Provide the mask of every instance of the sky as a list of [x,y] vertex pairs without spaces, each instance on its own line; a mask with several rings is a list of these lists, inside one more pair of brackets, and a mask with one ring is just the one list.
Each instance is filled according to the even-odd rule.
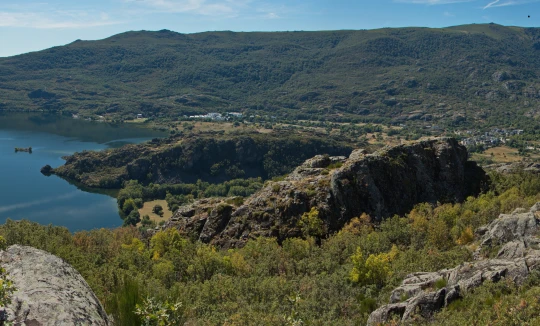
[[234,31],[303,31],[356,29],[373,29],[385,27],[442,27],[474,23],[494,23],[513,26],[536,27],[540,25],[540,0],[272,0],[71,0],[0,0],[0,58],[71,43],[76,40],[97,40],[130,30],[156,30],[167,29],[182,33],[229,30]]

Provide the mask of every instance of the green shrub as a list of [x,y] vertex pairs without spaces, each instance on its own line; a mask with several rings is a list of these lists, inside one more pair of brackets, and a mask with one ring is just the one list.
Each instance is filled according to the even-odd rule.
[[106,306],[108,307],[110,314],[114,317],[115,324],[122,325],[135,325],[133,326],[141,325],[141,319],[135,314],[136,306],[142,304],[143,300],[142,299],[143,296],[140,290],[139,285],[136,281],[126,277],[121,282],[118,289],[108,298]]
[[323,221],[319,217],[319,212],[316,207],[312,207],[310,211],[303,214],[299,221],[298,220],[298,225],[301,229],[305,237],[313,236],[314,237],[322,237],[325,233],[325,226]]
[[244,198],[239,196],[236,197],[227,199],[226,202],[231,205],[233,205],[237,207],[241,206],[244,202]]
[[161,205],[158,204],[154,206],[152,210],[153,213],[159,215],[161,217],[163,217],[164,213],[163,208]]
[[436,280],[434,284],[435,289],[437,289],[438,290],[443,288],[446,287],[447,284],[447,280],[443,278]]
[[343,162],[334,162],[336,163],[332,163],[326,167],[328,168],[326,169],[330,170],[339,168],[343,166]]

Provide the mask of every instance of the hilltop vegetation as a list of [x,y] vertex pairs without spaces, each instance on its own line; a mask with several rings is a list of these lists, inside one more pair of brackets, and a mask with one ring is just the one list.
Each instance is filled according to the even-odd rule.
[[493,24],[460,26],[441,29],[411,28],[350,31],[254,33],[212,32],[196,34],[180,34],[165,30],[157,32],[128,32],[98,41],[77,41],[68,45],[0,60],[0,109],[61,111],[89,116],[102,115],[119,121],[141,112],[146,116],[166,116],[177,117],[214,111],[241,111],[251,114],[259,113],[284,119],[310,119],[396,123],[421,123],[460,126],[511,124],[518,126],[529,125],[539,113],[536,108],[540,87],[536,81],[539,71],[540,29],[508,27]]
[[167,201],[169,207],[173,212],[181,205],[199,198],[234,196],[247,197],[261,188],[264,180],[279,177],[290,172],[306,159],[318,154],[337,155],[349,155],[352,150],[352,145],[339,137],[322,137],[298,132],[262,134],[248,131],[227,132],[203,132],[184,134],[180,132],[168,138],[162,139],[154,139],[150,142],[97,152],[85,151],[66,157],[66,164],[53,170],[49,165],[42,168],[42,173],[46,175],[54,174],[87,187],[121,189],[117,198],[120,216],[124,219],[125,224],[136,224],[141,220],[137,209],[142,207],[144,202],[159,199]]
[[85,151],[66,157],[66,163],[52,171],[57,175],[80,182],[89,187],[112,188],[120,189],[125,181],[135,180],[145,184],[155,183],[166,184],[194,183],[199,180],[216,183],[238,178],[260,177],[267,179],[289,173],[306,159],[318,154],[347,155],[352,151],[352,146],[338,139],[317,137],[312,135],[305,138],[300,134],[262,134],[251,132],[243,132],[227,134],[212,132],[185,135],[179,134],[163,139],[154,139],[150,142],[97,152]]

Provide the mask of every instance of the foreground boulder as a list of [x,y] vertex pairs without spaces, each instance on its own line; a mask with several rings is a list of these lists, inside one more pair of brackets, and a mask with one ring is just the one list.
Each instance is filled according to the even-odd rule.
[[303,236],[303,231],[300,221],[304,213],[314,210],[323,225],[316,236],[323,236],[339,230],[351,219],[365,213],[369,214],[375,222],[396,214],[404,214],[420,202],[461,202],[468,196],[478,194],[486,180],[485,172],[473,162],[467,161],[467,149],[452,138],[441,138],[407,145],[392,147],[370,154],[363,150],[356,150],[348,157],[331,157],[320,155],[308,160],[296,169],[283,181],[267,183],[265,187],[250,197],[239,207],[228,207],[226,200],[220,203],[198,202],[179,210],[165,227],[175,227],[197,239],[227,248],[242,246],[248,239],[263,236],[276,237],[280,241],[290,237]]
[[0,264],[7,272],[17,290],[13,295],[12,302],[7,308],[8,320],[16,325],[34,325],[38,326],[53,325],[111,325],[104,309],[86,282],[76,270],[61,259],[46,252],[30,247],[15,245],[0,253]]
[[[475,253],[476,261],[462,264],[451,269],[446,269],[429,273],[414,273],[406,276],[401,285],[392,292],[390,299],[390,304],[382,306],[371,314],[367,325],[374,325],[383,324],[396,317],[404,323],[409,322],[417,314],[427,319],[434,313],[475,288],[480,286],[486,281],[498,282],[502,279],[508,279],[519,285],[535,270],[540,270],[540,240],[537,236],[540,230],[538,217],[540,213],[540,203],[536,203],[529,211],[519,209],[510,214],[501,214],[499,218],[488,225],[477,230],[481,245]],[[496,256],[492,258],[483,257],[482,253],[500,247]]]

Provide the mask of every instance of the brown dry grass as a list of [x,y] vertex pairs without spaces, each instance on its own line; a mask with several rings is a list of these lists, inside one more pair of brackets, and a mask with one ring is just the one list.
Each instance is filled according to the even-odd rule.
[[139,119],[130,120],[126,120],[123,122],[128,123],[141,124],[147,121],[149,119],[147,118],[141,118]]
[[488,159],[490,159],[497,163],[507,163],[521,161],[524,157],[520,156],[517,149],[504,146],[498,146],[500,147],[495,147],[487,149],[483,153],[479,154],[477,153],[473,154],[473,159],[482,157]]
[[221,131],[219,130],[228,131],[232,130],[235,128],[232,123],[225,122],[223,123],[206,122],[202,121],[199,121],[194,123],[194,130],[199,131]]
[[262,134],[268,134],[273,132],[273,130],[271,129],[259,128],[261,129],[257,129],[257,133],[258,132]]
[[[168,209],[167,202],[164,200],[153,200],[155,201],[145,202],[144,205],[139,211],[141,218],[141,220],[144,215],[149,215],[150,219],[150,220],[154,221],[158,224],[162,221],[166,221],[170,219],[172,217],[173,213]],[[164,214],[162,218],[158,215],[151,212],[154,206],[160,204],[163,208]]]

